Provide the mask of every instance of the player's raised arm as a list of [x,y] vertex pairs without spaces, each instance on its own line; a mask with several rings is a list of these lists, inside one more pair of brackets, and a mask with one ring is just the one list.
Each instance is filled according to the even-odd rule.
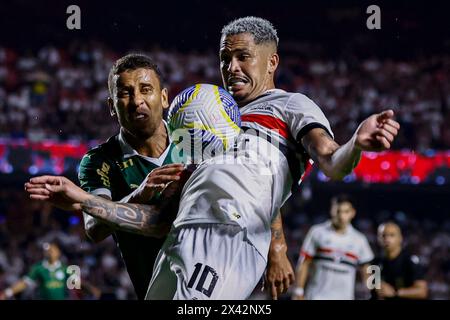
[[382,151],[390,148],[400,128],[400,124],[393,119],[394,113],[391,109],[378,114],[372,115],[361,123],[350,140],[346,144],[339,146],[325,130],[321,128],[315,128],[306,133],[302,139],[302,143],[308,153],[314,161],[318,163],[321,170],[329,177],[335,180],[340,180],[351,172],[359,162],[362,151]]
[[[92,195],[84,191],[68,179],[60,176],[42,176],[40,177],[32,178],[25,186],[26,191],[30,193],[30,198],[36,200],[47,201],[58,208],[71,211],[76,210],[80,210],[98,219],[114,228],[139,234],[157,237],[161,237],[166,234],[171,223],[172,215],[164,214],[160,214],[161,210],[161,206],[151,205],[130,204],[122,203],[116,203],[98,196]],[[168,192],[174,192],[168,189]]]

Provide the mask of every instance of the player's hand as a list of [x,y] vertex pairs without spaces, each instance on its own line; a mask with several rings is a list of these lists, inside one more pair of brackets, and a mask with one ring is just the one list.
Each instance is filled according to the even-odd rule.
[[133,191],[129,200],[127,201],[130,203],[139,203],[143,204],[146,203],[158,193],[163,192],[172,182],[180,180],[180,175],[185,169],[184,164],[168,164],[155,169],[151,171],[137,189]]
[[382,151],[390,148],[400,128],[399,123],[394,120],[394,113],[392,110],[388,110],[381,113],[372,115],[361,123],[355,133],[355,143],[357,147],[364,151]]
[[264,279],[264,284],[263,289],[269,291],[272,299],[277,300],[279,295],[286,293],[289,287],[295,280],[294,273],[292,266],[285,252],[274,252],[272,251],[269,255],[268,263]]
[[64,210],[71,211],[81,210],[81,203],[91,196],[73,183],[73,182],[66,178],[61,176],[40,176],[30,179],[31,180],[25,184],[25,190],[30,194],[30,198],[34,200],[47,201],[54,206]]
[[384,281],[382,281],[381,284],[380,289],[377,290],[377,294],[380,299],[389,298],[394,297],[396,294],[394,287]]

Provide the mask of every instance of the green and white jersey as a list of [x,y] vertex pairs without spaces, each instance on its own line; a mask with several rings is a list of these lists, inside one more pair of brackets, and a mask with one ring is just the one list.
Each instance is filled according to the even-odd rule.
[[27,284],[38,284],[39,290],[40,298],[44,300],[63,300],[68,298],[68,291],[66,283],[69,276],[66,266],[59,261],[51,265],[45,260],[44,260],[33,265],[29,273],[23,278]]
[[[91,150],[82,158],[79,170],[79,179],[81,187],[86,191],[92,194],[109,196],[114,201],[119,201],[128,195],[141,184],[151,170],[166,164],[181,162],[181,158],[175,147],[170,141],[164,153],[158,158],[151,158],[139,154],[123,138],[122,133],[109,138],[107,142],[102,144]],[[152,274],[154,261],[165,239],[153,238],[122,231],[114,231],[114,237],[120,250],[137,295],[139,299],[144,299]],[[147,204],[153,204],[159,199],[151,199]]]

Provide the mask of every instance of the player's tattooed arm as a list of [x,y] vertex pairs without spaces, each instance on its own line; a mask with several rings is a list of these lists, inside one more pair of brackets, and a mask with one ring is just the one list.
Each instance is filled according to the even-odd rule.
[[[95,243],[100,242],[112,234],[113,230],[111,227],[98,219],[84,212],[83,211],[83,216],[85,231],[89,239]],[[98,196],[106,199],[111,200],[110,196],[104,195],[98,195]]]
[[272,241],[273,242],[277,242],[282,245],[286,246],[286,244],[283,229],[281,215],[279,211],[276,217],[273,221],[271,225]]
[[346,143],[340,147],[325,130],[321,128],[314,128],[307,133],[302,139],[302,144],[309,155],[325,174],[333,180],[340,180],[351,172],[359,162],[361,155],[361,150],[355,146],[355,136]]
[[92,196],[81,203],[81,207],[84,212],[94,217],[116,229],[118,229],[129,232],[148,236],[161,237],[167,234],[170,227],[170,222],[163,218],[163,214],[158,206],[150,205],[116,203],[100,197]]

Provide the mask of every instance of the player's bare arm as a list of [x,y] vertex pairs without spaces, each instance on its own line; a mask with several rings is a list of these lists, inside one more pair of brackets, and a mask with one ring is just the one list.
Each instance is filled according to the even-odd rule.
[[322,171],[330,178],[336,180],[340,180],[351,172],[357,165],[360,159],[362,151],[382,151],[390,148],[401,126],[393,119],[394,115],[393,110],[389,110],[371,116],[362,122],[350,140],[340,147],[325,130],[321,128],[315,128],[309,131],[302,139],[302,143],[309,155],[319,166]]
[[426,299],[428,295],[428,289],[427,282],[424,280],[416,280],[411,287],[403,288],[401,288],[397,290],[397,296],[401,298],[410,299]]
[[312,259],[308,257],[305,256],[300,258],[296,269],[296,285],[293,291],[292,298],[292,300],[303,300],[304,298],[304,290],[307,280],[310,266],[311,266]]
[[[151,199],[157,192],[162,192],[167,185],[166,183],[177,180],[179,175],[183,172],[184,168],[183,164],[170,164],[155,169],[151,171],[137,189],[119,201],[122,203],[145,203]],[[83,212],[85,224],[86,233],[91,240],[95,242],[100,242],[113,233],[113,228],[89,214]],[[112,200],[109,196],[105,195],[99,195],[99,196],[108,200]]]
[[97,218],[111,226],[126,231],[147,236],[160,237],[166,235],[170,227],[170,223],[162,221],[159,206],[136,204],[116,203],[96,196],[92,196],[81,203],[82,210],[92,216]]
[[288,288],[294,281],[294,272],[287,255],[287,245],[285,239],[282,222],[281,213],[280,210],[271,225],[271,234],[272,236],[269,251],[267,268],[264,281],[264,289],[269,290],[273,299],[276,300],[280,294],[287,292]]

